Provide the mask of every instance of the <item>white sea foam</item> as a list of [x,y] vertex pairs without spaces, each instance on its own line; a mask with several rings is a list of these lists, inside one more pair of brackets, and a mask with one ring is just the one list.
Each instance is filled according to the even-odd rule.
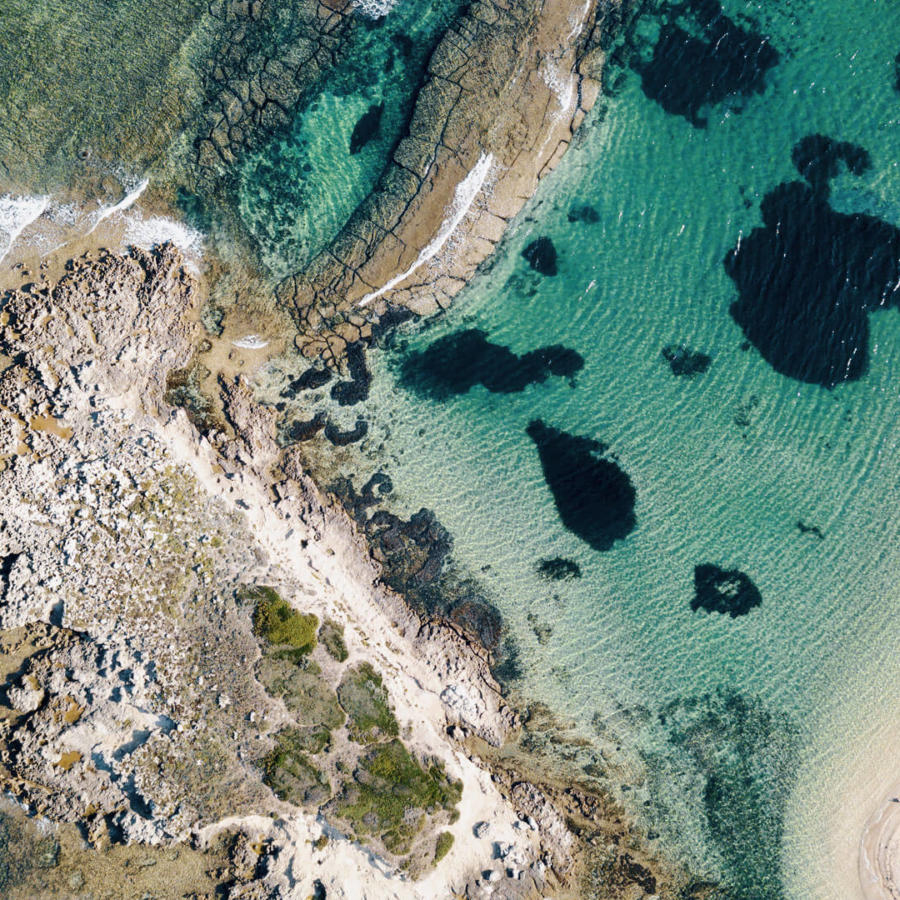
[[203,236],[201,232],[177,221],[161,217],[142,218],[134,217],[128,221],[124,237],[125,243],[149,250],[160,244],[171,242],[184,253],[190,256],[200,256],[202,252]]
[[456,188],[453,201],[447,211],[446,217],[434,239],[421,251],[413,264],[404,272],[391,279],[379,289],[364,296],[359,302],[358,306],[366,306],[401,283],[422,265],[435,257],[445,245],[467,214],[487,179],[493,162],[493,155],[482,153],[477,163]]
[[545,59],[540,68],[542,78],[555,97],[559,108],[553,115],[554,120],[558,120],[570,112],[570,108],[574,108],[577,97],[577,78],[574,73],[563,73],[558,64],[549,59]]
[[149,183],[149,179],[144,179],[118,203],[112,206],[101,209],[98,214],[93,224],[86,234],[86,236],[91,234],[102,222],[117,214],[125,211],[131,207],[140,197],[146,189]]
[[566,40],[566,44],[571,44],[580,34],[583,29],[585,23],[591,6],[591,0],[586,0],[585,4],[580,13],[570,15],[568,20],[572,28]]
[[398,0],[356,0],[353,5],[355,9],[368,18],[377,19],[386,16],[395,6]]
[[0,197],[0,262],[4,259],[23,231],[41,216],[46,209],[50,201],[49,196],[33,196],[15,197],[8,195]]
[[269,341],[256,334],[250,334],[238,340],[232,341],[232,345],[241,349],[261,349],[267,346]]

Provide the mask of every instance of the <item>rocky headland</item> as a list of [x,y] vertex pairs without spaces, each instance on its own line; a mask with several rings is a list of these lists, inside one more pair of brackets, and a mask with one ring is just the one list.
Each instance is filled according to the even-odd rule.
[[[602,786],[621,774],[539,706],[512,709],[491,672],[500,626],[488,607],[465,595],[436,606],[448,537],[427,509],[405,521],[377,506],[387,487],[376,476],[356,491],[349,482],[333,496],[312,479],[307,437],[320,433],[336,449],[363,438],[367,422],[347,428],[320,417],[286,427],[278,408],[262,403],[247,373],[286,343],[280,332],[265,355],[266,337],[232,341],[243,315],[240,289],[223,332],[210,327],[208,292],[242,287],[234,265],[208,255],[205,282],[170,243],[143,251],[96,221],[88,234],[49,255],[35,280],[20,266],[3,278],[10,287],[0,299],[0,779],[25,823],[47,822],[59,830],[53,865],[7,873],[10,896],[54,896],[64,872],[75,895],[122,897],[136,884],[121,849],[136,847],[167,877],[152,895],[186,897],[175,864],[198,868],[196,897],[712,897],[715,889],[667,863]],[[290,339],[315,365],[293,378],[294,392],[327,384],[336,368],[350,374],[330,385],[331,398],[351,409],[369,390],[364,345],[404,316],[442,310],[488,257],[541,178],[557,164],[599,94],[603,61],[624,11],[619,3],[478,0],[466,7],[430,54],[411,118],[375,189],[324,252],[277,288],[277,306],[293,318]],[[291,122],[293,108],[347,56],[359,18],[346,0],[296,0],[289,22],[267,1],[209,3],[214,64],[204,73],[190,187],[206,186],[225,206],[239,161]],[[95,891],[91,874],[100,858],[111,875]],[[91,849],[87,859],[71,850],[75,833]],[[152,201],[175,213],[165,189]]]
[[100,252],[70,261],[60,279],[27,282],[1,300],[0,434],[3,440],[0,638],[5,646],[0,731],[0,774],[5,790],[33,816],[76,826],[98,854],[121,845],[229,847],[219,880],[232,897],[383,896],[578,896],[584,847],[603,846],[619,876],[606,884],[613,897],[630,884],[661,885],[615,807],[585,792],[518,773],[513,749],[520,724],[490,674],[488,654],[457,625],[416,614],[385,582],[368,544],[341,506],[321,493],[302,468],[297,452],[277,446],[273,410],[258,404],[244,378],[221,380],[224,428],[203,434],[165,400],[167,373],[187,363],[200,332],[197,315],[202,290],[172,246],[153,251]]
[[370,315],[384,316],[392,305],[427,315],[447,306],[501,239],[508,224],[535,190],[539,180],[556,166],[600,92],[600,76],[605,54],[622,14],[619,5],[588,0],[583,3],[557,4],[536,0],[515,3],[475,0],[447,32],[428,62],[426,77],[417,94],[407,136],[401,140],[375,191],[357,210],[329,248],[278,287],[279,302],[293,310],[298,326],[297,344],[305,355],[340,361],[346,345],[371,336]]

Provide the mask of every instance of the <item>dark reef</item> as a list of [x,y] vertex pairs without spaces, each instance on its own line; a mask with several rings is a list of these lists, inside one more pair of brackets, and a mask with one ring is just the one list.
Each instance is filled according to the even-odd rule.
[[600,220],[600,215],[594,207],[586,204],[572,206],[567,215],[568,221],[572,223],[580,222],[587,224],[597,224]]
[[[769,709],[757,698],[726,689],[713,694],[682,698],[661,709],[658,719],[668,733],[668,741],[680,755],[692,776],[701,779],[703,808],[711,836],[722,855],[725,877],[719,891],[689,895],[737,900],[782,900],[784,896],[780,867],[785,804],[795,780],[797,760],[797,732],[791,721],[781,712]],[[668,771],[656,772],[657,788],[664,792]],[[687,777],[679,765],[678,778]]]
[[375,473],[358,493],[349,478],[339,479],[330,486],[366,536],[374,557],[383,565],[383,577],[386,584],[403,595],[414,610],[427,616],[436,616],[453,623],[491,652],[499,663],[508,662],[507,653],[500,645],[503,634],[503,622],[499,613],[474,580],[456,577],[447,566],[453,539],[431,510],[423,508],[406,520],[380,506],[393,490],[391,479],[383,473]]
[[324,368],[310,367],[298,377],[290,382],[281,392],[281,396],[285,398],[290,398],[302,391],[317,389],[325,385],[331,379],[332,375],[331,370]]
[[326,427],[327,421],[327,417],[325,413],[320,411],[308,420],[294,420],[285,430],[285,437],[288,442],[303,442],[311,439]]
[[810,534],[821,540],[825,540],[825,534],[818,526],[805,524],[802,520],[797,520],[796,527],[802,535]]
[[358,417],[353,429],[342,431],[332,423],[327,424],[324,429],[324,435],[334,446],[345,446],[358,441],[365,437],[368,432],[368,424],[365,419]]
[[537,446],[545,479],[553,495],[556,506],[565,527],[599,551],[609,551],[616,541],[626,538],[636,526],[635,507],[636,493],[629,477],[607,453],[608,447],[597,440],[569,434],[547,425],[538,419],[528,425],[527,433]]
[[371,384],[371,374],[367,368],[365,356],[366,350],[363,342],[357,342],[346,346],[346,359],[351,381],[340,381],[331,388],[331,396],[342,406],[354,405],[368,398]]
[[830,188],[830,181],[840,173],[841,163],[845,164],[851,174],[860,176],[872,167],[870,154],[863,148],[850,142],[836,140],[818,133],[804,137],[793,147],[791,158],[795,167],[817,194],[828,196]]
[[552,345],[528,352],[519,356],[504,346],[492,343],[487,338],[486,332],[478,329],[468,329],[450,334],[435,341],[422,352],[413,352],[403,360],[401,372],[401,382],[420,393],[438,398],[465,393],[479,383],[492,392],[509,393],[522,391],[529,385],[544,382],[550,375],[571,378],[584,367],[583,358],[575,351],[560,345]]
[[725,570],[711,564],[699,564],[694,569],[694,583],[695,595],[691,603],[691,608],[694,612],[699,609],[731,615],[732,619],[746,614],[753,608],[762,604],[762,597],[758,589],[747,575],[738,570]]
[[725,270],[738,288],[740,298],[731,305],[731,315],[763,357],[779,374],[830,388],[841,382],[860,379],[868,367],[868,312],[899,304],[895,288],[900,278],[900,230],[869,214],[835,212],[828,203],[828,181],[844,161],[855,175],[869,167],[868,154],[861,148],[815,135],[801,140],[792,153],[796,166],[811,179],[811,186],[798,182],[785,182],[769,192],[760,204],[764,225],[755,229],[724,257]]
[[527,245],[523,250],[521,255],[528,262],[532,269],[545,276],[557,276],[557,253],[554,245],[550,237],[542,236]]
[[766,72],[778,64],[780,56],[765,35],[743,28],[727,16],[717,0],[691,0],[673,6],[670,20],[664,23],[649,61],[632,60],[632,64],[640,74],[644,93],[670,114],[683,116],[696,127],[706,127],[707,119],[700,114],[704,108],[738,95],[747,96],[764,91]]
[[349,146],[349,154],[358,154],[363,148],[368,143],[377,135],[384,109],[384,102],[377,104],[372,104],[367,111],[357,122],[351,135]]
[[712,361],[709,355],[691,350],[683,345],[666,345],[661,352],[661,356],[668,362],[672,372],[676,376],[691,378],[696,375],[707,371]]
[[536,566],[537,574],[543,579],[555,581],[569,580],[581,577],[581,571],[579,565],[573,560],[561,557],[555,557],[540,560]]

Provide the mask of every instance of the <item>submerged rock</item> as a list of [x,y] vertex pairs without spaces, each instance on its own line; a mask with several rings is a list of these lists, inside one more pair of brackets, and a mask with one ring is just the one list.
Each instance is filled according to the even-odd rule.
[[[659,710],[659,722],[668,734],[668,742],[677,752],[677,768],[664,762],[649,773],[650,791],[665,791],[673,778],[688,779],[698,785],[697,794],[710,836],[723,861],[722,884],[714,892],[701,888],[682,895],[697,898],[726,896],[735,900],[784,900],[780,865],[785,809],[796,779],[799,748],[797,727],[782,710],[754,696],[721,689],[713,694],[681,697]],[[655,758],[662,763],[663,753]]]
[[356,342],[347,346],[346,351],[346,359],[351,381],[340,381],[331,388],[331,395],[341,406],[354,405],[368,398],[372,379],[365,360],[365,345],[361,342]]
[[695,595],[690,607],[694,611],[699,609],[729,615],[733,618],[746,614],[753,608],[762,604],[762,597],[758,589],[748,576],[739,570],[724,570],[712,564],[700,564],[695,567],[694,578]]
[[571,207],[567,215],[568,221],[573,223],[580,222],[587,224],[597,224],[600,220],[600,216],[597,210],[592,206],[584,204]]
[[818,133],[804,137],[792,148],[792,160],[799,173],[817,193],[829,194],[830,181],[840,173],[841,163],[845,164],[850,173],[857,176],[861,175],[871,168],[872,163],[869,153],[861,146],[845,141],[839,141]]
[[332,374],[331,370],[324,368],[310,367],[298,377],[292,380],[281,392],[281,397],[290,398],[302,391],[317,389],[323,386],[331,380]]
[[550,488],[564,526],[599,551],[609,551],[616,541],[624,539],[634,530],[636,523],[634,510],[636,493],[628,474],[607,454],[608,447],[596,440],[560,431],[535,419],[528,426],[527,433],[537,446],[546,482]]
[[310,440],[317,434],[325,428],[327,423],[327,417],[325,413],[320,411],[308,420],[294,420],[286,430],[285,435],[289,442],[301,442]]
[[534,270],[545,276],[557,276],[557,255],[555,247],[551,239],[545,236],[541,236],[526,246],[521,254]]
[[868,165],[868,154],[853,145],[816,136],[802,140],[794,149],[794,161],[810,180],[811,187],[799,182],[784,182],[768,193],[760,205],[764,225],[756,228],[726,255],[723,265],[740,292],[729,311],[752,344],[776,371],[789,377],[830,388],[842,382],[856,380],[863,376],[868,365],[869,312],[899,304],[895,288],[900,278],[900,229],[869,214],[837,212],[829,205],[827,183],[843,160],[857,174]]
[[510,393],[522,391],[529,385],[544,382],[550,375],[571,378],[583,368],[584,360],[577,352],[562,345],[551,345],[528,352],[520,356],[504,346],[488,341],[486,332],[478,329],[466,329],[438,339],[421,352],[413,352],[402,363],[401,382],[421,393],[439,398],[465,393],[479,383],[494,393]]
[[711,364],[712,359],[709,355],[692,350],[683,345],[666,345],[661,352],[662,357],[668,362],[672,372],[676,376],[691,378],[695,375],[705,373]]
[[359,120],[355,126],[350,138],[349,151],[351,155],[358,154],[363,148],[368,143],[377,135],[384,109],[384,102],[376,104],[372,104],[367,111]]
[[684,116],[694,127],[706,127],[707,119],[701,113],[704,108],[738,95],[750,95],[764,91],[766,72],[779,62],[780,56],[766,35],[744,28],[728,17],[717,0],[692,0],[676,9],[682,14],[675,20],[664,23],[650,60],[632,63],[640,74],[643,92],[670,114]]
[[561,557],[541,559],[537,565],[537,572],[539,576],[545,579],[554,581],[569,580],[581,577],[581,571],[579,565],[573,560]]
[[324,435],[334,446],[346,446],[350,444],[361,440],[367,435],[369,426],[365,419],[358,417],[354,428],[344,431],[342,431],[332,423],[327,424],[324,429]]

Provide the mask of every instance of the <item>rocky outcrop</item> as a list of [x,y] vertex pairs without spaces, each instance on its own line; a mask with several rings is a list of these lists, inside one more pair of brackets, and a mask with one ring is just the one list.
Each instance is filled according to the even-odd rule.
[[204,107],[196,141],[198,165],[212,179],[225,173],[246,153],[256,148],[275,131],[286,126],[293,118],[294,110],[304,93],[337,62],[346,46],[346,33],[351,25],[349,0],[325,3],[318,0],[299,0],[286,5],[264,0],[214,0],[208,13],[221,30],[218,51],[204,72]]
[[[559,4],[538,0],[512,4],[496,0],[476,0],[449,30],[429,61],[426,79],[418,94],[408,134],[401,142],[376,191],[360,206],[329,249],[278,288],[279,300],[294,309],[299,328],[298,344],[305,354],[339,360],[347,344],[366,336],[367,308],[382,316],[393,303],[425,314],[446,306],[501,238],[509,222],[535,190],[539,180],[558,163],[599,92],[603,32],[615,14],[615,5],[586,0],[583,4]],[[459,185],[483,163],[486,169],[470,196],[460,197]],[[382,289],[404,271],[411,273],[388,291]],[[459,226],[451,234],[446,226],[459,218]]]
[[[269,896],[288,891],[294,871],[309,869],[310,841],[324,835],[314,816],[321,809],[337,851],[326,854],[317,876],[336,893],[349,866],[379,896],[378,882],[352,838],[361,828],[380,873],[427,875],[440,829],[452,829],[467,865],[489,862],[491,845],[467,848],[475,818],[488,806],[511,818],[500,830],[529,864],[535,860],[535,838],[510,831],[513,812],[446,738],[451,726],[499,746],[516,723],[490,673],[488,657],[453,626],[418,616],[381,579],[380,567],[342,509],[316,488],[295,454],[276,445],[273,410],[260,406],[243,378],[220,381],[223,429],[201,439],[183,412],[175,414],[165,403],[166,369],[185,366],[198,333],[191,323],[198,289],[171,246],[152,253],[102,254],[74,261],[59,282],[28,285],[0,299],[0,434],[5,439],[0,495],[0,658],[11,661],[0,682],[0,784],[32,812],[77,825],[95,846],[115,842],[170,843],[210,834],[222,819],[272,837]],[[278,586],[284,610],[300,604],[302,622],[338,627],[344,651],[334,656],[324,645],[264,647],[253,598],[280,595],[258,584]],[[370,671],[384,693],[392,725],[383,736],[361,738],[350,726],[348,699],[337,690],[351,671]],[[444,794],[442,809],[384,807],[368,787],[368,771],[388,760],[423,798],[435,783]],[[459,824],[451,815],[462,790],[465,800]],[[380,830],[359,809],[371,802]],[[279,813],[281,825],[258,814]],[[412,886],[400,896],[424,897]],[[454,875],[463,890],[469,874]]]

